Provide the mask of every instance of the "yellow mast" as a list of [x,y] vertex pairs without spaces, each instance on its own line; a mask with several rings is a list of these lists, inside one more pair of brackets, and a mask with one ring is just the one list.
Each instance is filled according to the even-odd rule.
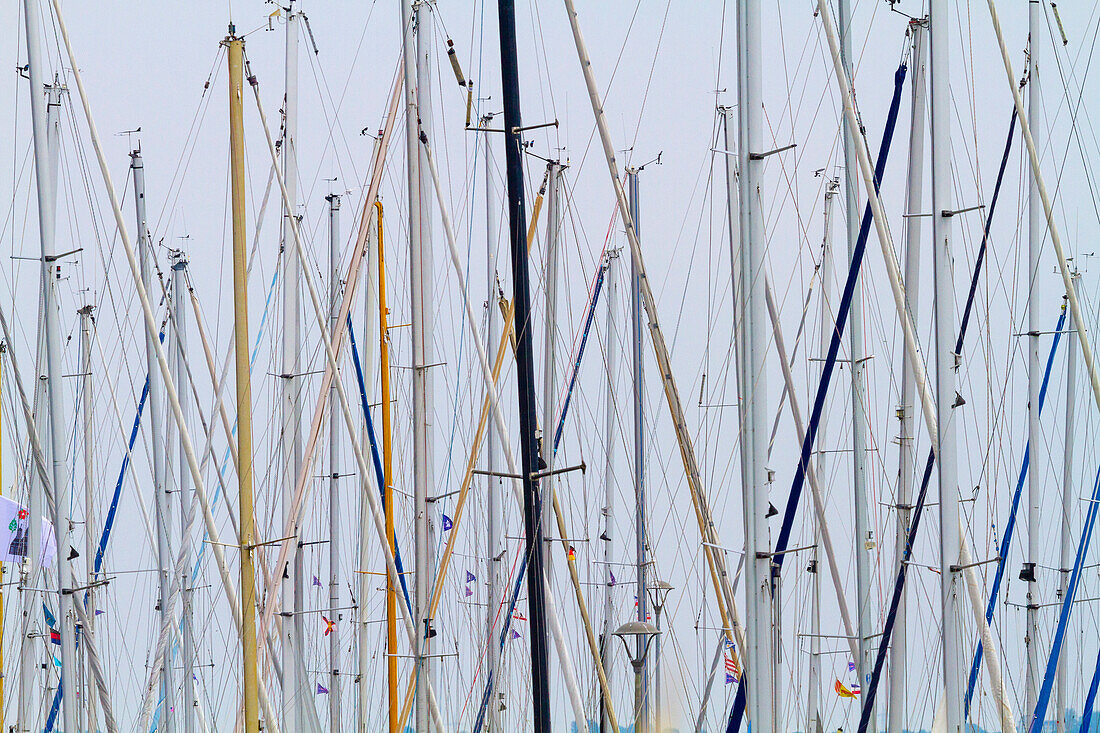
[[255,608],[255,571],[253,553],[256,540],[253,509],[251,391],[248,346],[245,185],[243,117],[243,39],[236,36],[234,24],[230,24],[227,40],[230,99],[229,103],[232,209],[232,245],[234,304],[234,344],[239,453],[238,474],[240,525],[240,566],[243,666],[244,733],[260,733],[258,694],[257,643]]
[[[374,203],[377,214],[378,280],[381,394],[384,488],[383,495],[386,537],[391,552],[395,552],[395,522],[392,469],[391,410],[388,319],[386,292],[383,227],[383,205],[377,199]],[[396,589],[391,579],[387,575],[386,602],[388,709],[389,733],[398,733],[400,727],[397,685],[398,681],[397,654],[397,598]]]

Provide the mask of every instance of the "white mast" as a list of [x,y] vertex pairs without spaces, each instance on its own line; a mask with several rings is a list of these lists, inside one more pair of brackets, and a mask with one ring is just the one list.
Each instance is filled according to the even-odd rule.
[[[554,433],[556,425],[555,405],[556,401],[556,373],[555,366],[556,342],[555,335],[556,325],[560,203],[560,182],[562,167],[558,161],[549,161],[547,176],[548,184],[546,246],[544,268],[544,289],[545,295],[543,371],[543,412],[541,424],[541,456],[545,465],[546,476],[543,480],[545,497],[552,496],[551,486],[556,480],[552,474],[554,453],[553,449]],[[554,553],[549,546],[552,542],[556,526],[552,501],[546,500],[542,502],[541,519],[544,537],[548,542],[543,561],[547,578],[552,578],[553,557]],[[551,648],[548,632],[547,650]],[[564,543],[566,538],[558,538]]]
[[[329,422],[329,620],[336,621],[339,617],[340,555],[342,551],[340,544],[340,506],[338,485],[340,480],[339,441],[339,420],[333,410]],[[335,332],[338,326],[339,312],[342,296],[339,267],[340,263],[339,223],[340,195],[331,194],[325,197],[329,205],[330,321],[330,332]],[[340,680],[339,664],[340,656],[340,636],[337,631],[329,635],[329,680],[328,693],[330,731],[341,731]],[[330,390],[330,405],[336,406],[337,396],[333,386]]]
[[[24,0],[32,123],[37,190],[42,282],[45,294],[43,315],[46,346],[48,423],[51,450],[49,455],[50,477],[55,500],[53,518],[57,543],[57,581],[60,590],[73,587],[70,559],[70,539],[67,512],[70,494],[65,467],[65,437],[63,411],[63,393],[60,388],[61,368],[61,348],[56,297],[53,281],[55,269],[55,184],[50,182],[57,166],[50,162],[50,154],[57,152],[58,140],[49,140],[43,75],[44,63],[40,52],[38,2]],[[77,666],[73,599],[71,593],[59,593],[58,613],[61,637],[61,683],[67,690],[76,690]],[[71,694],[62,699],[62,717],[65,730],[75,730],[78,707],[77,695]],[[39,515],[30,511],[32,559],[40,546],[35,539],[36,530],[40,537]],[[51,105],[60,106],[60,86],[49,87]],[[25,717],[20,723],[29,730],[29,721]],[[37,613],[32,604],[32,613]]]
[[958,591],[963,577],[956,571],[961,546],[957,468],[956,424],[952,412],[956,394],[955,314],[952,257],[952,220],[954,205],[952,185],[950,81],[950,1],[931,0],[929,13],[930,39],[929,83],[931,116],[932,198],[935,325],[935,388],[937,423],[935,450],[939,486],[942,653],[946,733],[962,733],[962,703],[958,654],[963,646],[958,627]]
[[[1026,582],[1027,594],[1025,650],[1027,659],[1025,689],[1025,720],[1030,721],[1036,709],[1038,690],[1043,672],[1042,646],[1039,640],[1039,588],[1035,573],[1042,541],[1039,529],[1042,495],[1047,463],[1042,447],[1044,441],[1039,422],[1039,399],[1043,370],[1040,348],[1040,322],[1039,257],[1044,242],[1046,222],[1034,175],[1028,177],[1028,373],[1028,435],[1029,441],[1028,506],[1028,537],[1027,556],[1020,578]],[[1029,2],[1028,124],[1034,132],[1040,124],[1041,96],[1039,92],[1039,52],[1042,24],[1041,7],[1038,2]]]
[[[904,281],[908,308],[915,318],[918,306],[918,290],[920,270],[920,254],[924,206],[923,190],[924,154],[926,127],[926,45],[924,37],[927,20],[910,21],[912,95],[906,206],[908,216],[905,220],[906,232]],[[899,560],[904,554],[911,524],[912,482],[914,471],[914,403],[915,381],[908,359],[902,358],[900,403],[897,412],[900,424],[899,441],[899,473],[896,503],[897,519],[896,556]],[[903,733],[906,721],[907,649],[907,602],[908,588],[904,586],[898,606],[890,653],[887,733]]]
[[[1065,442],[1063,454],[1062,506],[1061,526],[1059,601],[1063,600],[1068,592],[1068,583],[1074,560],[1073,538],[1071,534],[1071,519],[1075,502],[1073,474],[1075,418],[1077,343],[1072,334],[1075,324],[1071,312],[1067,311],[1067,316],[1064,327],[1069,334],[1067,342],[1065,432]],[[1056,673],[1056,733],[1066,733],[1066,709],[1068,693],[1068,678],[1069,658],[1071,645],[1067,645],[1060,656]],[[1073,287],[1080,275],[1074,272]]]
[[[146,335],[146,359],[149,383],[147,425],[150,431],[154,486],[154,499],[157,539],[157,561],[159,588],[158,616],[162,627],[172,623],[172,612],[169,606],[171,581],[170,574],[173,564],[169,545],[170,523],[168,488],[166,483],[165,446],[162,436],[163,419],[161,402],[162,382],[157,366],[153,337]],[[134,182],[139,256],[143,281],[147,292],[161,292],[160,286],[154,288],[155,257],[147,228],[144,171],[140,148],[131,152],[131,169]],[[163,664],[160,675],[162,705],[160,725],[166,733],[173,731],[174,696],[175,692],[171,664]]]
[[[291,520],[292,499],[302,460],[301,415],[300,273],[301,263],[292,241],[291,217],[296,216],[297,199],[298,45],[300,13],[295,10],[294,0],[289,0],[285,32],[285,89],[282,175],[286,190],[281,229],[281,246],[283,261],[282,285],[281,382],[281,445],[283,457],[282,486],[284,525]],[[283,719],[289,729],[305,730],[308,721],[301,707],[312,698],[306,694],[305,681],[299,679],[302,668],[301,651],[304,635],[302,611],[302,562],[300,550],[291,542],[291,569],[281,581],[281,624],[283,687]]]
[[[607,257],[605,279],[607,315],[605,355],[607,372],[605,415],[605,431],[604,504],[601,511],[603,516],[602,546],[602,557],[604,564],[603,617],[601,637],[601,661],[610,685],[613,673],[612,634],[614,628],[613,579],[614,556],[612,539],[615,533],[614,510],[615,484],[615,436],[617,432],[617,408],[616,383],[619,348],[617,312],[618,298],[618,277],[615,263],[619,256],[618,250],[609,250]],[[600,733],[610,733],[610,725],[605,707],[601,704]]]
[[[91,332],[93,325],[93,306],[89,304],[78,310],[81,323],[81,365],[82,385],[81,392],[83,431],[84,487],[84,519],[86,575],[85,580],[86,590],[85,603],[87,615],[88,633],[95,638],[95,590],[92,586],[95,580],[94,569],[97,542],[96,538],[97,526],[94,517],[93,493],[94,479],[94,397],[92,381],[91,354]],[[90,691],[94,676],[92,662],[84,646],[86,660],[83,669],[86,681],[82,687],[86,709],[87,728],[92,731],[98,730],[96,720],[96,707]]]
[[[498,442],[495,423],[490,421],[486,438],[487,502],[487,579],[486,634],[488,653],[488,672],[494,680],[495,699],[488,701],[488,733],[500,733],[501,729],[499,698],[501,700],[500,650],[494,623],[496,616],[496,604],[502,596],[503,576],[501,565],[504,551],[501,534],[503,523],[503,505],[501,499],[501,478],[491,475],[495,468],[495,455]],[[497,278],[496,257],[499,246],[499,232],[500,220],[499,205],[493,179],[492,137],[490,133],[483,133],[485,165],[486,208],[486,342],[492,349],[499,339],[496,324]],[[485,115],[481,121],[481,127],[486,128],[493,115]]]
[[748,677],[746,714],[756,733],[772,733],[776,730],[772,704],[772,561],[767,520],[769,482],[767,464],[766,358],[763,219],[759,196],[763,149],[761,76],[766,57],[762,54],[760,0],[742,0],[737,4],[738,116],[739,223],[742,255],[738,272],[742,339],[738,354],[741,364],[741,454],[745,539],[747,612],[746,618],[747,643],[745,673]]
[[[191,539],[188,529],[193,526],[194,492],[182,440],[182,430],[176,430],[178,444],[177,487],[180,509],[181,544],[180,553],[184,558],[179,578],[181,603],[180,625],[181,633],[182,690],[181,713],[183,733],[195,733],[198,704],[194,681],[194,666],[193,585],[191,575]],[[177,384],[188,384],[188,372],[186,358],[187,340],[185,295],[188,291],[187,270],[189,262],[187,255],[180,250],[172,253],[172,286],[170,304],[172,311],[172,323],[175,333],[174,343],[175,349],[174,379]],[[184,389],[179,394],[180,411],[185,422],[189,420],[188,390]]]
[[430,40],[424,31],[428,18],[424,2],[401,0],[401,10],[406,108],[407,181],[409,205],[409,248],[412,353],[413,361],[413,469],[415,566],[414,577],[414,617],[416,621],[416,647],[414,651],[419,675],[425,676],[430,684],[416,685],[415,730],[427,733],[429,729],[429,711],[428,688],[434,681],[434,666],[431,656],[432,621],[426,617],[429,609],[432,580],[433,522],[428,510],[428,494],[434,485],[431,454],[431,368],[432,342],[430,297],[433,284],[430,253],[430,189],[425,184],[426,163],[419,142],[420,130],[431,137],[430,110],[427,106],[430,67],[427,62]]
[[[811,551],[813,573],[812,578],[812,593],[810,655],[806,733],[819,733],[823,730],[820,699],[821,664],[821,557],[818,549],[822,543],[821,521],[815,512],[814,521],[814,546]],[[819,286],[820,310],[819,357],[822,361],[821,372],[835,326],[834,306],[831,291],[833,280],[833,215],[836,197],[839,192],[839,182],[835,178],[827,181],[825,194],[824,217],[824,235],[820,267]],[[827,475],[826,452],[820,448],[816,460],[816,471],[819,476]],[[819,420],[816,439],[819,446],[826,445],[826,421],[823,414]]]
[[[861,686],[868,686],[874,659],[874,648],[877,644],[873,638],[872,624],[876,617],[871,607],[870,554],[873,538],[868,522],[866,476],[867,437],[866,395],[861,278],[857,282],[851,303],[848,324],[850,355],[852,435],[852,472],[857,592],[857,629],[860,655],[856,662]],[[856,140],[843,124],[845,174],[844,179],[846,228],[849,262],[854,253],[862,214],[858,193],[858,169],[855,150]],[[849,78],[854,79],[852,58],[851,9],[849,0],[838,0],[838,24],[842,62]],[[872,710],[870,719],[874,728],[875,715]]]
[[[633,425],[633,473],[635,500],[635,528],[636,618],[644,623],[647,619],[647,597],[646,574],[647,568],[645,534],[645,473],[644,416],[643,347],[644,333],[637,267],[632,264],[630,287],[630,305]],[[649,731],[648,700],[648,666],[646,650],[650,640],[642,636],[637,636],[634,658],[643,660],[640,666],[635,667],[635,674],[641,677],[642,696],[640,709],[634,711],[635,725],[639,731]],[[641,232],[638,172],[637,168],[627,168],[627,188],[633,225],[639,236]]]

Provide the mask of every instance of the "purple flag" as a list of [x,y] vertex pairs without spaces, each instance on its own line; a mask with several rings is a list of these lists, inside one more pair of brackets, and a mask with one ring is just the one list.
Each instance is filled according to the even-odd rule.
[[725,684],[732,684],[736,681],[735,677],[731,674],[727,672],[725,676]]
[[452,529],[453,523],[451,519],[446,514],[442,514],[442,525],[443,531],[448,531]]
[[322,583],[316,575],[312,576],[312,585],[315,586],[319,587],[323,587]]
[[512,631],[511,637],[513,640],[518,639],[520,638],[520,634],[514,628]]
[[467,587],[469,586],[465,587],[465,597],[469,597],[473,595],[473,593],[469,587]]
[[474,574],[467,570],[466,573],[466,582],[469,583],[474,582],[476,581],[476,577]]
[[329,690],[323,686],[319,683],[317,683],[317,690],[316,694],[320,695],[323,694],[329,694]]
[[609,570],[610,578],[609,586],[613,586],[612,587],[616,585],[617,581],[612,571]]

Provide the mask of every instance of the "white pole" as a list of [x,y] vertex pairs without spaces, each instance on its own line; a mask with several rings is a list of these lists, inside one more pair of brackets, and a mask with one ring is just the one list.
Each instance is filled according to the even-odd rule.
[[[57,578],[59,590],[73,587],[71,565],[69,560],[70,540],[67,511],[70,491],[66,478],[63,394],[60,384],[61,373],[60,330],[57,322],[56,295],[53,286],[55,243],[55,196],[51,188],[47,128],[46,101],[42,93],[45,64],[40,52],[39,7],[33,0],[24,0],[32,123],[38,204],[38,218],[42,263],[42,280],[45,293],[44,328],[46,335],[47,386],[49,417],[50,479],[56,493],[53,516],[57,545]],[[59,593],[59,615],[61,639],[61,683],[65,689],[75,691],[77,663],[75,643],[75,623],[72,593]],[[62,698],[62,717],[66,731],[75,730],[78,706],[76,693]],[[34,528],[41,525],[33,511],[29,518],[32,529],[31,540],[34,544]],[[29,720],[21,723],[29,729]]]
[[[191,575],[191,544],[190,528],[194,525],[194,493],[182,444],[180,440],[177,446],[179,461],[177,468],[177,490],[179,497],[181,526],[180,553],[184,559],[179,565],[182,571],[179,576],[181,602],[180,624],[182,640],[181,649],[183,682],[182,687],[182,728],[185,733],[195,733],[198,707],[194,677],[194,664],[193,585]],[[186,384],[189,378],[186,360],[187,338],[185,294],[189,288],[187,280],[188,256],[180,250],[172,254],[172,288],[170,304],[172,309],[172,323],[175,333],[175,381],[179,384]],[[186,389],[180,395],[180,408],[185,422],[190,418]]]
[[[282,292],[282,331],[280,337],[281,372],[280,376],[281,426],[280,444],[283,458],[282,495],[284,525],[292,522],[291,510],[296,478],[300,472],[302,458],[301,411],[300,275],[302,264],[291,242],[290,219],[297,215],[298,50],[300,14],[291,0],[287,8],[285,35],[285,86],[282,172],[289,202],[283,206],[280,241],[283,254]],[[283,682],[282,714],[289,728],[305,730],[308,722],[302,706],[313,703],[304,680],[299,679],[303,663],[301,652],[304,639],[302,558],[299,548],[291,546],[291,570],[280,580],[282,613],[281,628]]]
[[[341,617],[339,589],[340,556],[342,552],[339,516],[341,511],[339,484],[340,480],[339,423],[336,414],[331,414],[329,424],[329,610],[329,618],[334,621]],[[329,206],[330,322],[330,333],[335,331],[341,300],[339,222],[340,196],[332,194],[326,196]],[[340,675],[339,671],[341,639],[339,633],[335,632],[329,635],[329,678],[328,695],[330,731],[342,730],[341,720]],[[334,404],[337,398],[333,387],[329,404]]]
[[[867,396],[864,372],[866,363],[864,356],[861,276],[857,280],[848,318],[852,433],[852,483],[855,543],[857,600],[857,619],[860,655],[856,663],[861,686],[868,687],[877,644],[872,626],[877,617],[872,601],[869,557],[873,540],[867,513],[867,437]],[[849,262],[854,255],[862,214],[858,192],[858,167],[855,150],[856,140],[852,132],[843,127],[845,212],[846,230]],[[841,57],[848,78],[854,79],[852,58],[851,19],[851,3],[847,0],[838,0],[837,14]],[[875,710],[869,715],[875,729]]]
[[[1042,358],[1040,354],[1040,334],[1041,294],[1039,288],[1039,258],[1044,242],[1044,223],[1042,205],[1034,177],[1028,177],[1028,331],[1027,338],[1028,370],[1027,374],[1029,459],[1031,469],[1028,474],[1028,536],[1027,553],[1021,578],[1026,581],[1027,595],[1025,648],[1026,652],[1025,692],[1025,714],[1030,718],[1035,711],[1043,667],[1042,644],[1039,639],[1039,588],[1035,572],[1042,542],[1039,530],[1043,484],[1047,474],[1047,461],[1039,419],[1039,399],[1043,370]],[[1039,54],[1042,23],[1041,3],[1029,1],[1029,57],[1027,121],[1032,130],[1037,129],[1040,121],[1041,101],[1039,86]]]
[[939,484],[941,621],[943,678],[944,720],[946,733],[962,733],[962,707],[959,656],[962,645],[958,625],[958,572],[954,569],[960,556],[959,515],[959,496],[957,466],[956,422],[952,411],[956,393],[956,371],[958,356],[955,352],[956,335],[952,245],[954,198],[952,189],[950,71],[950,1],[930,0],[930,87],[932,180],[935,345],[937,424],[939,428],[935,448]]
[[[925,35],[927,23],[925,19],[910,22],[911,42],[911,73],[912,95],[909,146],[909,164],[907,180],[905,229],[906,235],[904,274],[907,307],[911,314],[917,314],[923,221],[923,176],[926,127],[926,48]],[[902,358],[900,403],[897,412],[900,424],[899,443],[899,472],[896,505],[897,517],[896,556],[899,562],[905,551],[911,523],[914,463],[913,394],[915,387],[909,360]],[[908,587],[902,589],[891,644],[889,671],[888,733],[903,733],[906,721],[907,653],[907,599]]]
[[742,344],[739,353],[741,364],[741,459],[742,463],[747,593],[746,628],[748,644],[745,673],[748,677],[746,712],[756,733],[773,733],[776,729],[773,717],[772,632],[772,562],[767,521],[768,497],[766,386],[765,361],[766,350],[765,325],[763,220],[759,195],[762,161],[754,154],[763,152],[761,75],[764,59],[761,42],[760,0],[742,0],[737,4],[738,112],[739,223],[742,252],[739,270]]
[[[610,683],[613,675],[612,633],[614,629],[613,570],[615,559],[612,540],[615,535],[614,506],[616,481],[615,466],[615,440],[618,417],[616,387],[619,349],[618,324],[618,269],[615,264],[619,258],[619,250],[610,250],[607,255],[605,278],[606,293],[604,299],[607,304],[605,346],[606,372],[605,421],[604,432],[605,450],[604,481],[603,530],[600,536],[602,541],[603,579],[603,611],[601,639],[601,662]],[[605,707],[601,704],[601,720],[600,733],[611,733]]]
[[[1063,456],[1062,499],[1060,557],[1060,573],[1058,599],[1063,600],[1068,592],[1069,577],[1074,563],[1073,538],[1071,532],[1071,520],[1075,502],[1073,472],[1075,431],[1077,427],[1075,417],[1077,344],[1070,334],[1067,343],[1066,365],[1065,442]],[[1059,658],[1056,681],[1056,721],[1057,733],[1066,733],[1066,708],[1069,691],[1068,684],[1068,672],[1070,665],[1071,645],[1067,645]],[[1072,332],[1076,325],[1069,315],[1064,326],[1067,332]],[[1074,273],[1074,286],[1079,275]]]
[[[149,429],[153,469],[153,484],[157,542],[157,562],[159,597],[158,610],[159,626],[164,627],[172,623],[172,610],[169,605],[170,570],[172,562],[169,544],[170,516],[168,509],[168,487],[166,483],[165,450],[162,433],[163,420],[161,400],[161,379],[156,367],[154,336],[146,334],[146,360],[149,380],[148,413],[145,424]],[[143,160],[139,149],[131,152],[131,168],[134,184],[139,256],[143,282],[147,291],[158,292],[161,288],[153,286],[155,258],[147,227]],[[167,733],[173,730],[174,696],[175,692],[171,665],[165,664],[162,668],[160,678],[162,705],[160,724]]]
[[[814,547],[811,551],[813,572],[812,581],[810,656],[806,733],[822,733],[820,696],[821,674],[821,565],[819,549],[822,542],[821,519],[815,515],[814,522]],[[833,274],[833,214],[839,187],[837,179],[830,179],[826,185],[824,212],[824,235],[819,273],[820,321],[819,346],[819,357],[823,364],[835,325],[832,296]],[[823,414],[819,420],[816,439],[819,446],[826,445],[827,423]],[[826,452],[819,449],[816,464],[816,475],[827,475]]]
[[[84,583],[87,587],[85,604],[89,618],[88,634],[95,635],[95,590],[92,586],[95,580],[94,567],[97,542],[97,528],[93,503],[94,495],[94,396],[92,380],[91,351],[91,332],[93,325],[93,305],[86,305],[78,311],[81,322],[81,366],[82,384],[81,393],[83,429],[84,489],[84,521],[86,574]],[[85,704],[87,729],[97,731],[96,707],[89,690],[94,673],[90,656],[85,645],[84,650],[85,663],[84,668],[85,682],[82,686],[82,698]]]
[[[562,168],[559,162],[551,161],[548,165],[547,221],[543,284],[545,297],[544,325],[543,380],[541,434],[541,446],[540,455],[545,463],[547,475],[543,482],[546,487],[548,497],[550,484],[557,483],[549,472],[553,470],[554,460],[553,439],[557,419],[556,410],[556,373],[555,366],[556,344],[555,334],[556,328],[560,204],[559,200]],[[549,544],[553,542],[555,526],[552,501],[543,501],[541,519],[545,542]],[[546,576],[552,579],[553,553],[548,550],[544,554],[544,565]]]
[[[501,601],[505,586],[502,565],[504,554],[501,531],[503,524],[503,503],[501,499],[501,478],[489,475],[487,479],[487,581],[488,587],[485,630],[488,652],[488,673],[492,676],[497,694],[488,704],[488,733],[502,732],[499,700],[501,685],[500,653],[495,622],[497,615],[497,604]],[[499,340],[497,325],[497,271],[496,258],[499,245],[500,211],[494,181],[492,134],[482,133],[484,151],[486,200],[486,343],[493,344]],[[490,422],[486,439],[486,470],[491,473],[495,470],[498,439],[495,422]],[[481,119],[481,127],[485,128],[492,119],[490,114]]]

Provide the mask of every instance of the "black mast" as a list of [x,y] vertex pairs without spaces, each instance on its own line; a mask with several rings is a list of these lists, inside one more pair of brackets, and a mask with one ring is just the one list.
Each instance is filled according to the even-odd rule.
[[524,498],[524,520],[528,560],[527,581],[531,640],[531,663],[534,733],[550,733],[550,719],[547,656],[547,627],[544,602],[543,533],[540,525],[541,501],[538,482],[531,477],[540,467],[539,447],[536,438],[536,406],[530,319],[530,290],[527,247],[519,83],[514,0],[498,0],[498,7],[508,198],[514,305],[515,309],[517,375]]

